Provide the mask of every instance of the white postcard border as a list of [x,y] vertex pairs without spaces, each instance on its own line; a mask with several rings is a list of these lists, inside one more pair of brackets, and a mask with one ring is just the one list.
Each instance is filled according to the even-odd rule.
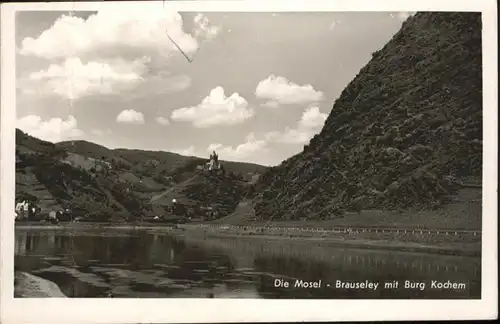
[[[186,1],[128,2],[26,3],[2,4],[1,19],[1,152],[1,178],[0,197],[1,217],[0,236],[1,255],[0,274],[1,278],[0,323],[91,323],[188,322],[328,321],[421,320],[484,319],[497,317],[497,214],[497,113],[498,109],[497,48],[497,27],[496,2],[492,0],[415,0],[283,1]],[[104,7],[134,6],[170,6],[179,11],[219,12],[224,11],[242,12],[319,11],[482,11],[483,39],[483,152],[483,197],[482,300],[279,300],[257,299],[103,299],[13,298],[14,220],[13,214],[15,189],[15,41],[15,10],[98,10]]]

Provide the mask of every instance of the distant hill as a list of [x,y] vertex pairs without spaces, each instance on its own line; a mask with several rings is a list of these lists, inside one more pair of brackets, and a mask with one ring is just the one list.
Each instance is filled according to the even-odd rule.
[[482,170],[482,68],[481,13],[429,12],[416,14],[403,23],[402,27],[384,47],[375,53],[369,63],[364,66],[336,100],[323,128],[300,153],[288,159],[278,166],[270,168],[261,176],[255,187],[253,203],[257,218],[278,220],[293,219],[329,219],[338,217],[347,211],[358,211],[364,209],[389,210],[428,210],[437,209],[451,202],[459,189],[471,178],[480,179]]
[[[154,166],[150,171],[165,173],[174,173],[200,164],[209,160],[191,156],[184,156],[176,153],[161,151],[152,151],[133,149],[114,149],[112,150],[100,145],[86,141],[63,141],[55,144],[57,148],[60,148],[70,152],[102,160],[114,161],[125,166],[130,167],[134,165],[140,169],[143,167]],[[241,174],[246,178],[251,178],[254,174],[261,173],[266,167],[257,164],[227,161],[222,161],[227,171]]]
[[106,220],[110,219],[128,221],[167,213],[167,207],[174,198],[192,208],[207,206],[216,206],[220,217],[232,212],[251,184],[266,167],[254,164],[222,161],[226,174],[210,174],[198,168],[209,160],[196,157],[188,157],[169,152],[116,149],[112,150],[100,145],[85,141],[73,141],[54,143],[43,141],[27,134],[18,129],[16,133],[16,200],[26,199],[35,200],[45,213],[54,209],[71,208],[75,215],[94,220]]

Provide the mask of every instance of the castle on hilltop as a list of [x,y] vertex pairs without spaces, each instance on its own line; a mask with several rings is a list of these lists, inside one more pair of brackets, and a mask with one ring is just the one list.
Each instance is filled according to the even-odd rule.
[[208,162],[207,161],[204,165],[200,165],[199,164],[198,169],[211,172],[214,171],[224,171],[224,169],[222,165],[219,160],[218,154],[217,154],[214,150],[212,154],[210,154],[210,158]]
[[221,169],[221,165],[218,158],[218,155],[214,150],[212,154],[210,154],[210,159],[208,163],[207,162],[207,167],[208,171],[216,171]]

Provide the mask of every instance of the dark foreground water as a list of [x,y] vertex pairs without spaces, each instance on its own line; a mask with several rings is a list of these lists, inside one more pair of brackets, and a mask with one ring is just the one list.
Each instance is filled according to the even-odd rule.
[[[55,282],[68,297],[106,297],[110,293],[115,297],[178,297],[251,298],[480,298],[480,258],[444,256],[428,254],[418,254],[319,246],[318,244],[287,240],[277,241],[257,239],[211,238],[157,234],[143,230],[135,231],[120,230],[103,232],[94,231],[28,230],[16,229],[15,250],[15,268]],[[319,288],[294,286],[301,281],[306,282],[314,281]],[[440,285],[440,283],[456,284],[455,288]]]

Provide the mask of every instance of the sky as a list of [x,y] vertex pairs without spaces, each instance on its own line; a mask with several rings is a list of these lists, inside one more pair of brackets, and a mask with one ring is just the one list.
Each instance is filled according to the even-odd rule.
[[279,12],[275,13],[215,12],[175,12],[168,8],[134,8],[130,9],[87,12],[21,11],[16,14],[16,97],[17,127],[33,136],[53,142],[72,140],[86,140],[112,148],[125,148],[168,151],[188,155],[207,157],[215,149],[222,160],[253,162],[265,165],[274,165],[299,152],[322,127],[340,93],[370,59],[372,53],[382,48],[400,28],[411,12]]

